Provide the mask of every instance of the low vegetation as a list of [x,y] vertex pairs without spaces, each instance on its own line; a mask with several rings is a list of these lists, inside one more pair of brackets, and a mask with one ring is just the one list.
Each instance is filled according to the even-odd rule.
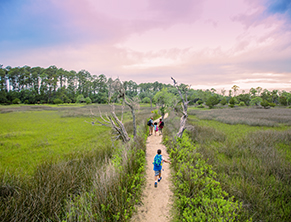
[[172,161],[174,192],[174,221],[241,221],[242,207],[240,202],[235,201],[234,197],[229,196],[222,188],[221,184],[217,180],[217,175],[212,166],[207,163],[201,156],[187,134],[183,134],[182,138],[175,138],[176,131],[179,127],[179,120],[171,116],[166,123],[167,126],[164,132],[164,143],[167,147]]
[[225,123],[230,124],[244,124],[252,126],[278,126],[281,124],[287,125],[291,125],[291,110],[282,108],[268,109],[240,108],[236,108],[232,109],[214,109],[206,111],[203,111],[195,109],[189,109],[189,115],[196,115],[201,119],[214,120]]
[[[290,187],[291,181],[291,153],[290,149],[291,141],[291,130],[289,126],[291,121],[290,110],[286,109],[260,110],[254,109],[230,110],[218,110],[204,111],[204,113],[191,110],[192,115],[196,112],[197,116],[190,116],[190,126],[188,126],[188,135],[197,146],[197,151],[205,161],[213,167],[212,169],[217,173],[217,180],[220,182],[222,189],[228,193],[241,203],[243,212],[241,222],[251,218],[255,221],[291,221],[291,191]],[[267,119],[270,123],[266,124]],[[239,121],[235,119],[236,115]],[[240,122],[244,124],[237,124]]]
[[[134,205],[140,200],[141,188],[144,179],[145,149],[145,143],[147,132],[146,121],[150,112],[148,107],[137,112],[138,130],[136,140],[125,144],[118,142],[111,142],[109,131],[99,126],[92,126],[89,121],[89,116],[85,117],[93,107],[80,106],[54,111],[25,112],[25,114],[45,117],[54,122],[53,127],[56,135],[51,141],[58,140],[68,132],[60,133],[64,130],[61,126],[64,121],[82,120],[74,125],[82,131],[84,127],[89,128],[87,138],[83,138],[82,133],[78,133],[71,125],[63,124],[75,132],[73,136],[84,142],[76,144],[74,140],[69,140],[71,150],[61,158],[42,156],[42,161],[35,160],[29,174],[4,172],[0,172],[0,216],[2,221],[127,221],[134,210]],[[26,127],[31,130],[34,126],[32,121],[26,121]],[[55,150],[63,150],[64,143],[59,142]],[[125,113],[123,117],[125,123],[132,121],[126,117],[131,114]],[[23,112],[13,112],[9,115],[22,116]],[[132,131],[133,125],[127,124],[127,130]],[[103,107],[104,113],[108,107]],[[29,144],[25,150],[29,151]],[[27,130],[24,126],[21,130]],[[89,140],[93,143],[85,143]],[[20,151],[23,146],[18,147]],[[48,133],[47,129],[42,129]],[[89,131],[94,131],[91,135]],[[24,169],[17,172],[28,170]]]

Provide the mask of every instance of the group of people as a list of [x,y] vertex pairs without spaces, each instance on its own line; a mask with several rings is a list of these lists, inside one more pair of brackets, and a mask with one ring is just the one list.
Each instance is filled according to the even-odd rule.
[[148,123],[149,127],[149,136],[153,135],[153,131],[155,132],[155,136],[156,136],[158,131],[159,131],[159,135],[163,134],[162,133],[162,130],[164,126],[164,121],[163,123],[162,118],[160,118],[159,123],[153,121],[153,117],[152,116]]
[[[161,149],[159,149],[158,148],[157,153],[154,158],[153,165],[154,165],[153,169],[155,173],[155,180],[154,187],[157,187],[158,182],[160,182],[162,178],[161,173],[162,169],[162,165],[164,162],[167,163],[172,163],[169,161],[164,159],[162,155],[161,154]],[[149,131],[149,136],[153,135],[153,131],[155,131],[155,136],[159,130],[159,135],[163,134],[162,133],[162,130],[164,126],[164,121],[163,123],[162,118],[159,119],[159,123],[153,121],[153,117],[150,117],[152,118],[148,121]]]

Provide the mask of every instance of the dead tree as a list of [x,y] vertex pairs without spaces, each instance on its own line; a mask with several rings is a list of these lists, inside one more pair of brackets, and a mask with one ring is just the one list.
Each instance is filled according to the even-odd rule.
[[[130,139],[126,130],[123,124],[118,118],[115,113],[115,108],[112,104],[111,106],[112,110],[110,115],[105,114],[106,118],[105,120],[102,115],[100,110],[99,108],[100,119],[101,117],[102,121],[100,121],[96,118],[92,120],[92,124],[95,124],[96,122],[104,126],[106,126],[112,128],[113,132],[113,134],[118,135],[114,138],[117,140],[117,139],[121,139],[124,142],[128,142]],[[93,112],[91,111],[91,115],[94,116],[95,116]]]
[[180,96],[182,100],[182,114],[183,114],[180,121],[180,127],[178,132],[177,135],[180,138],[182,138],[183,133],[186,127],[186,123],[188,115],[187,113],[187,109],[189,101],[187,99],[187,92],[185,92],[185,100],[177,84],[176,80],[172,77],[171,76],[172,81],[173,79],[174,87],[176,87]]
[[118,94],[118,98],[122,98],[125,104],[130,108],[132,116],[133,126],[133,131],[134,139],[136,139],[137,132],[136,125],[135,108],[135,103],[131,100],[126,98],[125,91],[123,85],[119,79],[116,79],[113,83],[113,87]]
[[[115,106],[111,104],[112,112],[111,110],[111,115],[104,114],[106,115],[106,119],[104,118],[99,110],[101,121],[95,118],[92,122],[93,125],[96,121],[97,122],[102,125],[112,128],[114,133],[114,134],[118,135],[114,138],[117,139],[122,139],[123,142],[128,142],[130,139],[126,130],[122,122],[122,120],[120,121],[116,115],[114,109],[115,111]],[[133,120],[133,131],[134,139],[136,139],[137,132],[136,127],[135,107],[135,103],[132,101],[128,101],[128,100],[125,95],[125,90],[123,86],[123,85],[119,79],[117,79],[113,81],[110,81],[109,86],[108,101],[109,105],[111,102],[111,98],[115,92],[116,94],[117,92],[117,98],[122,98],[124,103],[130,108]],[[122,109],[122,114],[121,119],[123,116],[123,106]],[[91,110],[91,115],[95,116],[92,112]]]

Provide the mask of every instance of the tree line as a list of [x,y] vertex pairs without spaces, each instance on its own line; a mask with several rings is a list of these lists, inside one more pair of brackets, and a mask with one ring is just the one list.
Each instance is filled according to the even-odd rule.
[[[5,68],[0,64],[0,104],[38,104],[81,103],[108,103],[109,98],[116,101],[110,102],[118,102],[118,98],[113,96],[109,96],[111,83],[115,80],[111,78],[107,78],[104,74],[94,75],[85,70],[77,72],[73,70],[69,71],[55,66],[51,66],[47,68],[23,66],[24,67],[12,67],[8,66]],[[182,83],[178,87],[188,95],[189,105],[199,104],[201,108],[204,104],[211,108],[220,103],[224,105],[228,104],[232,106],[238,105],[242,106],[257,105],[269,106],[282,105],[286,106],[291,104],[291,93],[277,90],[269,91],[260,87],[250,89],[249,92],[242,91],[242,93],[237,95],[239,87],[235,85],[228,92],[226,96],[226,90],[221,90],[220,94],[213,88],[205,90],[195,90]],[[164,84],[157,81],[153,83],[142,83],[138,84],[131,80],[122,82],[126,96],[132,99],[136,99],[142,103],[153,103],[158,104],[164,107],[169,106],[176,107],[181,101],[177,88],[170,84]]]

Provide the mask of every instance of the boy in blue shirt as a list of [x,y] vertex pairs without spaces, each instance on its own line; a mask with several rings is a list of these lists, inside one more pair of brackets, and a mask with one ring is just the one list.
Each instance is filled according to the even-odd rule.
[[153,169],[155,172],[155,182],[154,187],[157,187],[157,182],[160,182],[162,178],[161,176],[162,164],[164,162],[171,164],[171,162],[164,159],[161,154],[161,150],[159,149],[158,148],[157,152],[156,156],[155,156],[153,164],[154,164],[154,168]]

